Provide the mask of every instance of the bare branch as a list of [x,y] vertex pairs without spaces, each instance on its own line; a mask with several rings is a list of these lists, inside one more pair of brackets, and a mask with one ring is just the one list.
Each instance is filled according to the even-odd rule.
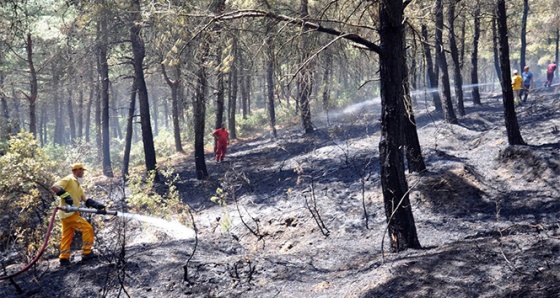
[[382,51],[380,46],[356,34],[344,32],[331,28],[322,26],[304,19],[290,17],[285,15],[280,15],[269,12],[257,10],[239,10],[225,13],[221,15],[211,16],[211,20],[206,24],[184,45],[179,54],[181,54],[189,43],[215,22],[219,20],[231,20],[241,18],[268,18],[295,25],[301,26],[305,28],[332,35],[348,40],[363,46],[367,49],[381,55]]

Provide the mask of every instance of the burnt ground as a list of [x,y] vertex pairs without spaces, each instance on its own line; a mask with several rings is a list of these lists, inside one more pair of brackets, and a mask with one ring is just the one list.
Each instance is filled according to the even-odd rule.
[[[460,125],[449,125],[422,106],[420,98],[415,112],[420,140],[428,169],[425,173],[408,175],[411,202],[422,249],[395,253],[389,252],[379,178],[379,102],[351,111],[339,111],[321,119],[314,119],[318,131],[312,136],[303,136],[298,128],[279,129],[279,137],[274,141],[266,135],[232,143],[226,163],[216,164],[210,153],[207,157],[210,179],[201,182],[196,180],[191,156],[174,165],[180,176],[177,185],[182,197],[192,207],[199,238],[182,240],[151,229],[129,226],[127,244],[119,250],[108,232],[99,232],[97,248],[102,255],[100,261],[58,269],[56,257],[41,261],[38,266],[14,279],[23,290],[20,295],[7,280],[0,283],[0,297],[422,297],[560,297],[560,97],[550,89],[532,93],[528,102],[517,107],[518,119],[527,146],[508,147],[500,98],[486,97],[480,107],[466,101],[466,117],[460,117]],[[210,201],[217,188],[225,190],[223,206]],[[105,228],[109,228],[116,219],[105,219]],[[184,281],[186,263],[188,282]],[[196,251],[189,261],[196,243]]]

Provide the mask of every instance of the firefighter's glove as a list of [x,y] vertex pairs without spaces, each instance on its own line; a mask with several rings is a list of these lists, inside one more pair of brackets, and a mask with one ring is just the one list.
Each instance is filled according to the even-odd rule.
[[86,202],[86,207],[90,207],[99,210],[105,209],[106,207],[105,205],[96,201],[92,199],[87,199]]
[[66,204],[72,206],[73,204],[73,200],[69,193],[63,189],[61,187],[61,190],[56,193],[60,198],[66,202]]

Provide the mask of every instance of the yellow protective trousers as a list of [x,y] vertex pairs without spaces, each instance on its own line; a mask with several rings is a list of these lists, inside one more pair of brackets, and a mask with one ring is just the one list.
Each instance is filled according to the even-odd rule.
[[59,258],[64,259],[69,259],[71,252],[71,244],[76,230],[82,233],[82,254],[85,255],[91,253],[94,242],[94,236],[93,227],[83,218],[77,212],[69,217],[62,219],[62,237],[60,247],[60,253]]

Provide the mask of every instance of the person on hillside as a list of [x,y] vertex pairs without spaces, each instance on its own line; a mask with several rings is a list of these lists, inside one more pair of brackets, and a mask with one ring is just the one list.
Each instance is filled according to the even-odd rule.
[[549,65],[547,67],[547,80],[545,84],[545,87],[550,87],[552,84],[554,77],[554,73],[557,67],[556,63],[555,61],[551,61]]
[[522,85],[523,81],[522,76],[519,75],[517,70],[513,70],[512,84],[512,88],[514,93],[514,101],[515,105],[519,104],[521,100],[521,95]]
[[521,74],[523,83],[522,90],[521,88],[519,95],[521,99],[523,95],[522,102],[526,102],[529,92],[533,87],[533,76],[532,72],[529,71],[529,67],[525,65],[523,73]]
[[[61,267],[70,266],[71,246],[75,231],[80,231],[82,234],[82,262],[98,257],[92,250],[94,242],[94,234],[93,227],[85,219],[81,217],[79,212],[65,212],[61,210],[59,214],[62,224],[61,238],[59,259]],[[87,199],[81,185],[86,168],[80,163],[76,163],[71,166],[72,174],[61,179],[51,186],[51,190],[57,194],[60,198],[60,206],[70,206],[79,207],[81,201],[84,201],[86,206],[100,210],[106,206],[91,199]]]
[[216,144],[215,155],[216,153],[216,162],[223,162],[226,153],[227,147],[229,144],[229,134],[227,130],[225,128],[225,123],[222,123],[221,127],[217,129],[213,132],[213,136],[215,140]]

